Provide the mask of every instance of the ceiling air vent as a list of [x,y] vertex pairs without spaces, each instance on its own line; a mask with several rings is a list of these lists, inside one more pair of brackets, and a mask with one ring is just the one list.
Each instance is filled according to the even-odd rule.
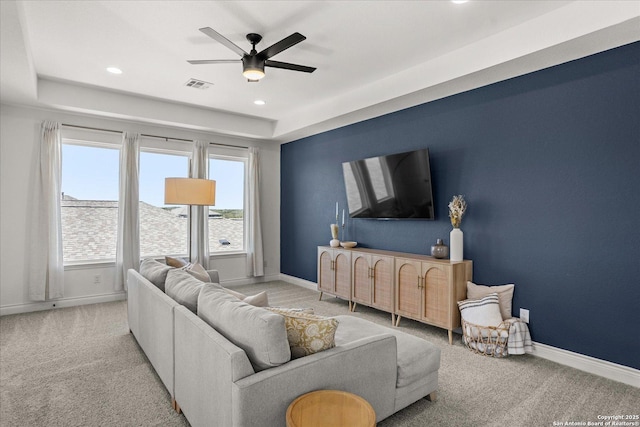
[[191,78],[185,84],[185,86],[197,89],[203,90],[208,88],[213,84],[211,83]]

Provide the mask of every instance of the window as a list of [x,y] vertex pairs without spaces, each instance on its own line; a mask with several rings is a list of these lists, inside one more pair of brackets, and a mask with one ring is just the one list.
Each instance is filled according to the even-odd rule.
[[62,149],[62,172],[61,221],[63,248],[63,257],[65,264],[92,261],[115,260],[118,216],[119,149],[115,146],[110,146],[82,141],[63,140]]
[[141,258],[152,256],[177,255],[186,256],[188,252],[188,224],[189,218],[187,206],[164,205],[164,184],[167,177],[188,177],[189,156],[185,153],[181,153],[161,151],[140,151],[139,187],[140,207],[139,215],[140,233],[140,254]]
[[209,253],[245,251],[245,223],[244,219],[245,203],[245,189],[247,162],[247,158],[210,155],[209,164],[209,179],[216,180],[216,205],[209,209]]

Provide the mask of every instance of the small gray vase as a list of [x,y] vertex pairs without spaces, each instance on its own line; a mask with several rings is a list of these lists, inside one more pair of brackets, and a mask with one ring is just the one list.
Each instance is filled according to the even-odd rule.
[[431,256],[438,259],[443,259],[448,257],[449,253],[449,247],[444,244],[442,239],[437,239],[436,244],[431,246]]

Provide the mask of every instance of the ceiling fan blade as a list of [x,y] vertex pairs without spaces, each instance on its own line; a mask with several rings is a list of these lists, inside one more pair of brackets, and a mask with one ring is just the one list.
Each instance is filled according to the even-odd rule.
[[306,37],[297,32],[287,37],[258,53],[258,57],[261,59],[266,60],[287,49],[305,40]]
[[265,66],[276,68],[285,69],[304,72],[311,73],[316,70],[316,68],[283,62],[268,60],[265,62]]
[[234,60],[190,60],[186,61],[193,65],[212,64],[233,63],[238,63],[242,61],[241,59],[238,59]]
[[222,44],[238,54],[241,57],[248,54],[248,53],[238,46],[211,28],[209,27],[204,27],[199,29],[200,31]]

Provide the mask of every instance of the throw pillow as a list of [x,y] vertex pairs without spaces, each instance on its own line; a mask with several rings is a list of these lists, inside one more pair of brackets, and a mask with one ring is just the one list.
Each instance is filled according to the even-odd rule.
[[188,273],[197,279],[204,282],[210,282],[210,278],[207,272],[201,264],[195,263],[188,263],[180,269]]
[[225,292],[226,292],[231,295],[232,295],[241,300],[244,300],[247,296],[239,292],[232,290],[228,288],[224,288]]
[[254,295],[250,296],[246,296],[242,301],[257,307],[268,307],[268,298],[267,293],[268,292],[264,291]]
[[338,325],[338,319],[291,311],[286,309],[272,308],[266,308],[283,316],[285,320],[285,325],[287,332],[287,337],[291,351],[291,358],[295,359],[335,347],[335,335]]
[[165,256],[165,262],[167,265],[172,267],[179,268],[186,266],[189,262],[185,260],[186,259],[167,256]]
[[165,284],[165,290],[166,294],[179,303],[183,305],[193,312],[197,313],[198,298],[201,291],[205,286],[220,287],[219,285],[211,283],[206,283],[197,279],[181,269],[173,269],[168,272]]
[[149,258],[142,261],[140,267],[140,274],[164,292],[165,290],[165,283],[168,272],[174,268],[166,265],[159,262],[151,258]]
[[509,284],[497,286],[492,286],[478,285],[469,281],[467,283],[467,299],[479,299],[491,293],[497,293],[499,298],[499,303],[502,320],[512,318],[512,302],[515,284]]
[[238,347],[244,350],[255,370],[258,371],[284,364],[292,358],[287,337],[284,318],[278,314],[270,312],[262,308],[255,307],[241,301],[218,287],[206,286],[200,293],[198,300],[198,316]]
[[457,303],[461,313],[461,317],[467,322],[480,326],[490,326],[497,327],[503,322],[500,311],[498,294],[492,293],[478,300],[474,300],[468,299]]

